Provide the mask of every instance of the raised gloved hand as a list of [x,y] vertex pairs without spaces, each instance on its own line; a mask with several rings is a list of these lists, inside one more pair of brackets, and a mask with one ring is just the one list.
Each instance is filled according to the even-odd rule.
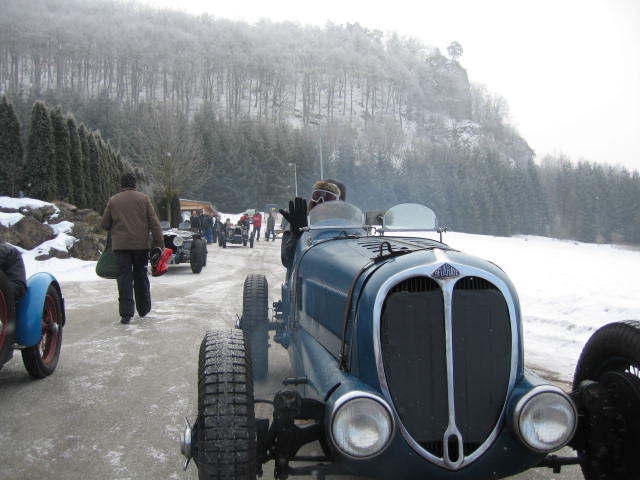
[[281,209],[279,211],[290,224],[290,229],[293,235],[300,236],[303,228],[308,226],[307,217],[307,203],[305,199],[297,196],[294,201],[289,201],[289,207],[288,211]]

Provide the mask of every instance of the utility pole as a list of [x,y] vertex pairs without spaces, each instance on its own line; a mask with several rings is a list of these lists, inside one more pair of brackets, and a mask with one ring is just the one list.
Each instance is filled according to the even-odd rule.
[[287,164],[294,167],[294,177],[295,193],[295,197],[298,197],[298,192],[297,173],[297,168],[295,163],[291,162]]

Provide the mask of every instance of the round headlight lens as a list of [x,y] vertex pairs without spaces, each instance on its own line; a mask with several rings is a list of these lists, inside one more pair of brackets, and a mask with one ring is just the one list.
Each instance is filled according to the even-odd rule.
[[180,236],[175,236],[173,239],[173,243],[174,245],[179,247],[179,246],[183,245],[184,241],[184,239]]
[[550,391],[546,391],[522,398],[516,408],[518,417],[516,424],[522,439],[528,447],[536,451],[545,453],[557,450],[567,444],[575,432],[577,417],[575,407],[569,398],[560,392]]
[[372,456],[381,452],[389,442],[393,429],[393,424],[389,411],[379,402],[369,397],[356,397],[339,406],[333,418],[332,425],[332,437],[337,448],[350,456],[363,458]]

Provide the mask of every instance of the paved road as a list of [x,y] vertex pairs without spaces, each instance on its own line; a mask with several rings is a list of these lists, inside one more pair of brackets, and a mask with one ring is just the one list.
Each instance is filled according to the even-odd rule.
[[[197,473],[193,465],[184,473],[178,442],[185,414],[193,421],[196,410],[196,374],[199,343],[207,329],[214,327],[232,327],[241,311],[242,283],[248,273],[264,273],[269,281],[271,300],[277,299],[284,270],[279,264],[279,243],[258,242],[255,249],[231,246],[225,250],[210,245],[207,265],[200,275],[193,275],[188,266],[175,266],[163,277],[152,279],[153,310],[145,319],[135,318],[130,326],[118,323],[115,281],[63,282],[62,287],[67,307],[67,321],[59,367],[52,377],[39,381],[30,380],[24,369],[19,354],[0,371],[0,480],[25,480],[51,478],[65,480],[124,479],[197,479]],[[289,374],[286,352],[276,345],[270,352],[272,380],[256,387],[256,395],[265,398],[279,389],[279,380]],[[512,478],[519,480],[559,479],[576,480],[583,478],[576,466],[556,476],[546,469],[533,470]],[[266,465],[264,478],[272,479],[272,465]]]

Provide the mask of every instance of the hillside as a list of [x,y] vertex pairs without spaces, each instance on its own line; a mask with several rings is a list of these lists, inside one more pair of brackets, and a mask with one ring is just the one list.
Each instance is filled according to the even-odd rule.
[[[32,104],[39,99],[73,114],[148,175],[148,188],[160,205],[173,195],[207,199],[223,210],[239,210],[267,203],[285,204],[299,185],[302,196],[320,175],[348,180],[349,200],[367,208],[387,208],[399,202],[425,203],[434,208],[443,223],[460,231],[506,235],[514,233],[553,235],[589,241],[640,242],[636,205],[640,200],[640,180],[634,172],[556,157],[534,163],[534,152],[509,122],[507,101],[470,82],[460,61],[416,40],[354,24],[314,27],[264,21],[254,25],[106,0],[31,0],[28,9],[21,0],[4,0],[0,24],[0,93],[5,93],[17,110],[25,143]],[[598,196],[584,191],[597,186]]]

